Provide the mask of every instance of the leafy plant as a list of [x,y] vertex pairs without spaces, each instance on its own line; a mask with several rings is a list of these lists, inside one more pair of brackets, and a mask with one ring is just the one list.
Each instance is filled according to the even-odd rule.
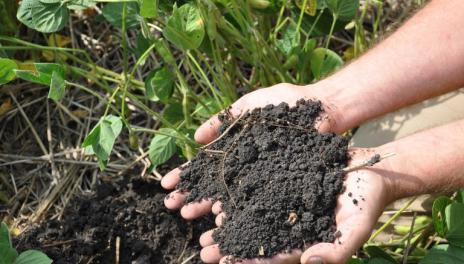
[[53,262],[48,256],[41,252],[36,250],[29,250],[25,251],[20,254],[14,249],[11,241],[10,233],[6,224],[2,222],[0,226],[0,264],[49,264]]

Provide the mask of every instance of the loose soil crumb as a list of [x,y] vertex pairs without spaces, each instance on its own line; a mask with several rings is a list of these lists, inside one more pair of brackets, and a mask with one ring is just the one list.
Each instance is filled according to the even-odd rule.
[[284,103],[277,106],[270,105],[244,114],[238,121],[231,118],[227,113],[219,117],[223,123],[220,129],[221,138],[198,153],[188,166],[182,167],[181,180],[178,189],[189,192],[187,202],[209,198],[222,201],[227,218],[224,223],[213,235],[222,252],[239,258],[270,257],[280,252],[298,248],[303,249],[305,244],[320,242],[334,242],[336,230],[334,212],[338,195],[342,192],[344,175],[342,170],[347,164],[347,147],[348,139],[331,133],[320,134],[313,126],[323,109],[320,102],[299,100],[295,107],[290,108]]
[[195,255],[188,263],[200,263],[198,240],[201,233],[213,227],[213,218],[205,218],[201,220],[192,222],[186,222],[175,212],[171,212],[164,208],[163,200],[166,194],[157,182],[148,182],[134,178],[130,180],[126,179],[118,183],[105,183],[99,186],[94,197],[76,199],[67,210],[62,221],[51,220],[25,233],[15,241],[21,251],[27,249],[40,249],[49,255],[58,264],[63,263],[115,263],[116,252],[115,248],[116,238],[120,237],[120,263],[145,264],[149,263],[164,264],[181,263],[188,258]]

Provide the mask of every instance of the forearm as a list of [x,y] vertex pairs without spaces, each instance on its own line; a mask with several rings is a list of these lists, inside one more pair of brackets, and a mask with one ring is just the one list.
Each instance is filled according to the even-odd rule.
[[381,154],[393,152],[397,155],[387,158],[372,168],[387,179],[391,188],[392,199],[396,199],[420,194],[449,191],[464,187],[464,120],[460,120],[446,125],[424,131],[379,147],[373,150],[377,153]]
[[354,127],[367,120],[403,107],[464,86],[464,17],[461,12],[464,8],[464,0],[434,0],[421,10],[397,31],[374,48],[335,74],[320,82],[320,87],[331,101],[343,114],[338,121],[338,130],[342,131]]

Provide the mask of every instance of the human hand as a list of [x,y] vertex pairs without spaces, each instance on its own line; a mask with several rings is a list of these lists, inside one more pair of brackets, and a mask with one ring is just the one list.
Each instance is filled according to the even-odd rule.
[[[303,253],[297,249],[290,254],[281,253],[270,259],[254,259],[242,260],[240,264],[280,264],[301,263],[309,264],[332,263],[345,263],[349,258],[368,238],[378,218],[386,205],[394,199],[392,185],[389,179],[383,175],[384,169],[381,162],[373,167],[347,173],[344,184],[346,188],[344,192],[339,196],[336,211],[336,223],[340,236],[332,243],[318,243],[310,246]],[[209,263],[231,263],[232,258],[221,255],[218,245],[214,241],[212,237],[213,229],[204,233],[200,238],[200,243],[203,248],[201,252],[201,257],[204,262]],[[375,149],[357,149],[350,151],[352,158],[352,163],[356,164],[369,158],[375,153]],[[216,221],[217,226],[221,224],[225,216],[221,211],[219,204],[213,206],[213,213],[217,214]]]
[[[283,102],[285,102],[292,106],[300,99],[316,99],[321,101],[325,111],[321,119],[316,125],[319,130],[325,132],[331,131],[334,132],[342,132],[347,129],[341,123],[341,109],[337,108],[336,104],[332,104],[331,99],[326,93],[331,88],[326,86],[321,82],[313,85],[301,86],[283,83],[267,88],[260,89],[245,95],[235,102],[228,111],[236,117],[248,110],[255,108],[263,107],[269,104],[277,105]],[[178,191],[174,191],[165,198],[165,206],[170,209],[180,209],[181,215],[187,219],[193,219],[211,212],[212,202],[207,200],[191,203],[184,205],[186,194]],[[217,114],[203,124],[197,131],[195,135],[195,140],[202,144],[207,144],[216,138],[220,122]],[[180,181],[180,169],[178,168],[170,172],[162,179],[161,184],[165,189],[173,190]]]

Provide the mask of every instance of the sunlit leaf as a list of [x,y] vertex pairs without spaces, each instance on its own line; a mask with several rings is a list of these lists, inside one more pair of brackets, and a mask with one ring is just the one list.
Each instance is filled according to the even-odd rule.
[[333,72],[339,68],[343,65],[343,61],[339,55],[332,51],[328,49],[322,48],[316,48],[311,55],[311,70],[313,75],[316,79],[320,79],[325,76]]
[[445,218],[445,209],[449,204],[453,203],[453,201],[447,197],[441,196],[443,197],[438,197],[434,202],[432,208],[432,216],[435,229],[435,230],[440,236],[444,237],[447,232],[447,230]]
[[33,21],[33,17],[32,10],[36,8],[37,8],[37,6],[41,4],[39,1],[35,0],[23,0],[19,6],[17,13],[17,19],[25,25],[30,28],[35,28],[35,26]]
[[156,168],[158,165],[162,164],[171,158],[175,154],[176,150],[176,138],[167,135],[175,135],[176,132],[173,129],[164,128],[159,130],[164,134],[159,134],[155,135],[150,144],[149,149],[149,156],[153,166]]
[[18,68],[17,64],[12,60],[4,58],[0,58],[0,85],[5,84],[9,82],[15,78],[15,74],[14,70]]
[[167,24],[163,31],[163,35],[171,42],[181,49],[185,50],[194,49],[199,47],[205,35],[204,22],[201,16],[201,14],[197,7],[192,4],[185,4],[178,8],[175,7],[172,16],[168,19]]
[[62,78],[64,77],[57,72],[55,71],[52,73],[52,77],[48,97],[49,98],[57,102],[61,100],[63,98],[66,84],[64,79]]
[[105,169],[110,154],[113,148],[114,144],[122,129],[122,122],[121,118],[113,115],[108,115],[100,120],[91,131],[84,141],[82,145],[86,150],[86,154],[94,154],[97,156],[101,170]]
[[141,0],[142,2],[140,9],[140,15],[145,18],[153,18],[157,16],[158,12],[158,0]]
[[95,5],[97,3],[93,0],[71,0],[71,1],[67,6],[68,9],[78,10],[82,10],[90,7]]
[[[121,28],[123,19],[122,20],[123,7],[124,3],[118,2],[113,2],[105,5],[102,10],[102,13],[105,19],[112,25],[116,27]],[[134,2],[127,2],[126,5],[126,28],[131,28],[139,25],[141,18],[139,14],[139,8],[138,3]]]
[[38,31],[46,33],[55,32],[61,30],[65,25],[69,19],[69,11],[65,6],[60,3],[56,3],[48,4],[39,2],[40,4],[35,5],[32,11],[32,18],[33,28]]
[[151,100],[155,101],[160,100],[163,102],[167,102],[172,95],[174,86],[174,73],[166,67],[165,67],[152,71],[147,77],[145,83],[147,97]]
[[31,65],[33,66],[33,70],[15,70],[16,76],[24,80],[35,83],[50,86],[53,72],[57,72],[64,80],[64,69],[61,65],[53,63],[35,63]]
[[448,230],[446,235],[446,239],[451,243],[449,244],[455,245],[460,247],[464,247],[464,204],[458,203],[453,203],[448,205],[445,209],[446,223]]
[[344,21],[348,21],[354,18],[359,7],[359,0],[326,0],[327,5],[328,7],[334,15],[335,16],[339,19]]

